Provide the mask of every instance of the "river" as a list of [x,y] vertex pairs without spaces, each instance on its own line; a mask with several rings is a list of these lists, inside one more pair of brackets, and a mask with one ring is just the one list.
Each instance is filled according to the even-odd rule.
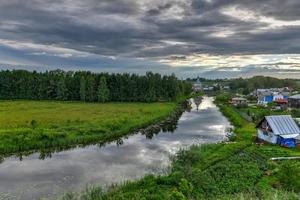
[[0,164],[0,199],[39,199],[42,197],[52,198],[60,195],[67,191],[79,191],[90,185],[99,185],[103,187],[128,180],[137,179],[147,174],[161,174],[166,173],[170,162],[170,156],[174,155],[179,149],[188,147],[194,144],[198,144],[215,143],[224,139],[225,129],[231,125],[221,113],[215,105],[211,97],[204,97],[200,105],[198,111],[193,103],[192,110],[184,112],[177,122],[175,130],[171,131],[161,131],[150,138],[143,134],[139,133],[126,137],[121,140],[104,145],[106,146],[93,145],[52,153],[50,157],[42,159],[38,152],[22,158],[22,160],[15,156],[7,158]]

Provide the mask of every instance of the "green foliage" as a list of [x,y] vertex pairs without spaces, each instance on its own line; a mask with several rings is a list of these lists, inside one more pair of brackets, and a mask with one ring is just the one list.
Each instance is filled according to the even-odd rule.
[[293,109],[291,112],[292,116],[295,118],[300,118],[300,109]]
[[80,80],[80,100],[82,101],[86,101],[86,82],[84,77],[82,76]]
[[223,93],[221,94],[217,96],[216,95],[215,101],[219,103],[227,103],[231,100],[232,96],[230,93]]
[[66,100],[67,98],[67,90],[64,77],[61,77],[58,82],[57,87],[57,92],[56,90],[57,95],[56,99],[59,100]]
[[98,89],[98,102],[105,102],[109,100],[109,91],[107,86],[106,79],[103,75],[100,79]]
[[31,120],[30,124],[33,129],[37,128],[37,121],[35,120]]
[[278,178],[284,189],[287,190],[294,191],[298,193],[300,192],[300,178],[299,180],[300,174],[300,162],[298,161],[283,161],[280,165],[279,170],[277,173]]
[[183,178],[182,178],[179,183],[179,188],[182,193],[187,196],[190,196],[193,190],[193,185],[190,183],[189,183],[187,179]]
[[173,200],[187,200],[187,199],[183,193],[176,190],[174,190],[173,192],[172,190],[171,197],[170,199]]
[[192,86],[190,82],[178,80],[174,74],[170,76],[162,76],[157,73],[148,72],[143,76],[128,73],[120,74],[94,73],[88,71],[66,72],[61,70],[49,71],[43,73],[24,71],[26,70],[15,70],[11,71],[8,70],[4,71],[0,71],[0,99],[28,99],[59,100],[97,102],[105,102],[109,101],[118,102],[145,102],[168,101],[175,101],[182,96],[188,96],[191,92]]
[[246,95],[252,92],[256,89],[261,88],[276,88],[285,87],[296,88],[298,83],[294,80],[288,79],[280,79],[272,77],[258,76],[256,76],[251,78],[245,79],[241,78],[228,80],[230,88],[235,91],[240,91],[238,92]]
[[245,122],[245,121],[234,109],[231,105],[219,105],[220,109],[224,115],[228,118],[229,118],[229,121],[236,127],[242,127]]

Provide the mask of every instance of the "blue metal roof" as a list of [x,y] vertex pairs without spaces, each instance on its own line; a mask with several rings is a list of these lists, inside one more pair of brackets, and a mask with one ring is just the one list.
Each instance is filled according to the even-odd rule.
[[273,101],[273,96],[265,96],[264,101],[269,103]]
[[290,115],[278,115],[274,116],[267,116],[265,117],[272,130],[275,135],[296,134],[300,134],[300,129],[296,123]]

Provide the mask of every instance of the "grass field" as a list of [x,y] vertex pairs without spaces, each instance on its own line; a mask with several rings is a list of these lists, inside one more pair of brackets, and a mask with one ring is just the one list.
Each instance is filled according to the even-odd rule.
[[4,154],[21,151],[46,148],[60,146],[66,146],[81,143],[85,143],[97,141],[102,142],[117,138],[128,133],[134,129],[143,127],[166,117],[172,113],[176,107],[176,103],[109,103],[103,104],[91,103],[69,102],[39,101],[0,101],[0,154]]

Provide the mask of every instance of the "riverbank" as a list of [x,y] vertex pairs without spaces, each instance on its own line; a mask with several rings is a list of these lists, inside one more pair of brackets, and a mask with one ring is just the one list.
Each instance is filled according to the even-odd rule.
[[65,148],[80,144],[101,143],[114,140],[140,129],[156,123],[166,118],[178,115],[178,112],[182,112],[181,106],[176,103],[108,103],[103,104],[91,103],[67,102],[43,101],[0,101],[0,155],[4,156],[25,151],[38,150],[42,150],[52,148]]
[[231,122],[235,127],[236,138],[234,138],[234,143],[224,143],[198,146],[194,146],[189,150],[179,152],[173,161],[169,175],[163,176],[147,176],[138,181],[124,183],[123,185],[111,187],[108,191],[102,191],[101,188],[91,188],[82,193],[76,194],[66,194],[62,199],[79,199],[83,197],[86,199],[299,199],[300,183],[298,178],[300,175],[300,163],[295,161],[288,161],[276,162],[270,160],[271,157],[300,155],[299,151],[293,150],[271,145],[260,145],[254,143],[255,129],[255,124],[245,121],[227,102],[216,101],[221,111]]

